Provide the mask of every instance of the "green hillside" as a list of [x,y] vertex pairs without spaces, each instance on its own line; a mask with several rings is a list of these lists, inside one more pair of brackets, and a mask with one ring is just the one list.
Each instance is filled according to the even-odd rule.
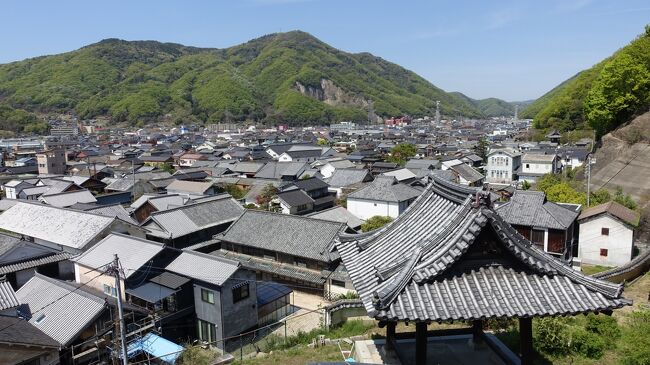
[[567,80],[531,104],[520,113],[522,118],[534,118],[534,126],[539,129],[556,129],[564,131],[588,127],[594,129],[601,136],[628,121],[635,115],[647,111],[650,105],[650,27],[646,27],[646,31],[626,46],[620,49],[608,58]]
[[475,106],[484,117],[491,117],[510,116],[514,115],[515,107],[515,103],[511,103],[497,98],[478,99],[473,99],[459,92],[452,92],[452,94],[464,100],[468,103]]
[[[268,35],[228,49],[205,49],[151,41],[128,41],[109,39],[68,53],[41,57],[0,65],[0,129],[18,131],[35,123],[34,114],[73,112],[83,119],[106,115],[114,121],[141,125],[149,122],[200,123],[252,120],[268,122],[286,122],[297,125],[346,120],[366,120],[368,113],[367,101],[372,99],[374,112],[381,118],[406,114],[414,116],[431,115],[435,112],[435,100],[440,100],[443,114],[475,117],[481,114],[475,106],[436,87],[411,71],[367,53],[353,54],[340,51],[303,32],[295,31]],[[12,118],[2,118],[5,113]]]

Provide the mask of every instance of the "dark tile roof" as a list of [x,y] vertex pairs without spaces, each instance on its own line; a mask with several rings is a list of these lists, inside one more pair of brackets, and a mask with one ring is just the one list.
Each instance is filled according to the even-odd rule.
[[548,228],[562,230],[568,229],[578,216],[578,212],[555,203],[546,201],[544,192],[517,190],[514,194],[509,202],[498,207],[497,211],[509,224],[536,227]]
[[465,187],[434,177],[425,191],[407,211],[389,224],[376,231],[357,235],[340,234],[340,242],[337,246],[343,262],[370,316],[380,320],[401,321],[437,321],[470,320],[500,317],[522,317],[556,315],[569,315],[615,309],[632,303],[621,297],[623,286],[587,277],[537,248],[522,236],[496,213],[489,203],[475,204],[476,189]]
[[295,190],[291,190],[284,192],[278,194],[278,198],[286,204],[291,207],[301,206],[299,205],[313,204],[314,200],[302,190],[297,189]]
[[294,185],[303,190],[307,192],[322,189],[328,187],[328,184],[316,177],[311,177],[311,178],[300,180],[293,182],[293,186]]
[[330,252],[336,235],[345,228],[345,224],[310,218],[252,210],[247,210],[220,236],[214,236],[219,239],[243,245],[312,259],[324,262],[328,262],[338,257],[334,253]]
[[177,289],[191,280],[187,278],[170,272],[164,272],[159,275],[149,280],[149,281],[163,286],[172,289]]
[[0,342],[9,344],[30,346],[45,347],[57,349],[60,347],[59,343],[51,338],[28,322],[21,318],[6,316],[0,316],[0,328],[3,328],[0,332]]
[[348,198],[380,201],[393,202],[401,202],[413,199],[420,195],[420,191],[408,185],[400,183],[392,176],[378,176],[374,181],[362,188],[348,195]]

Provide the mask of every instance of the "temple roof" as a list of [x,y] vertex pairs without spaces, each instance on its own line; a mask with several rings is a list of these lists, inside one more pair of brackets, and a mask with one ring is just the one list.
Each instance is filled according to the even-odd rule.
[[496,317],[522,317],[571,314],[605,311],[631,304],[621,297],[623,286],[585,276],[537,248],[522,236],[492,209],[487,193],[433,177],[426,189],[407,211],[388,225],[376,231],[358,235],[340,235],[337,249],[370,316],[380,320],[427,321],[469,320]]

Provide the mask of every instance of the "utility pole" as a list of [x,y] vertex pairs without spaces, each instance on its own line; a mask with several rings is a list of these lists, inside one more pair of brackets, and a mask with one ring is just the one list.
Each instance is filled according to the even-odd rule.
[[591,166],[591,155],[588,155],[587,160],[587,165],[586,170],[587,168],[587,208],[589,208],[590,204],[590,186]]
[[[117,299],[118,315],[119,318],[117,324],[119,328],[119,344],[122,360],[122,365],[128,365],[127,353],[126,334],[125,324],[122,305],[121,290],[121,286],[119,264],[119,259],[117,254],[115,254],[113,263],[107,268],[107,273],[112,274],[115,278],[115,286]],[[116,346],[116,352],[118,347]]]

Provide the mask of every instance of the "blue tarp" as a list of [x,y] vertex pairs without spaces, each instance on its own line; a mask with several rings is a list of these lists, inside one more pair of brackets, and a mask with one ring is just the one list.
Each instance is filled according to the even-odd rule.
[[153,333],[149,333],[140,339],[130,342],[127,348],[127,357],[131,358],[138,355],[141,352],[145,352],[154,357],[168,364],[174,364],[180,356],[183,350],[183,347],[177,344],[163,338]]

